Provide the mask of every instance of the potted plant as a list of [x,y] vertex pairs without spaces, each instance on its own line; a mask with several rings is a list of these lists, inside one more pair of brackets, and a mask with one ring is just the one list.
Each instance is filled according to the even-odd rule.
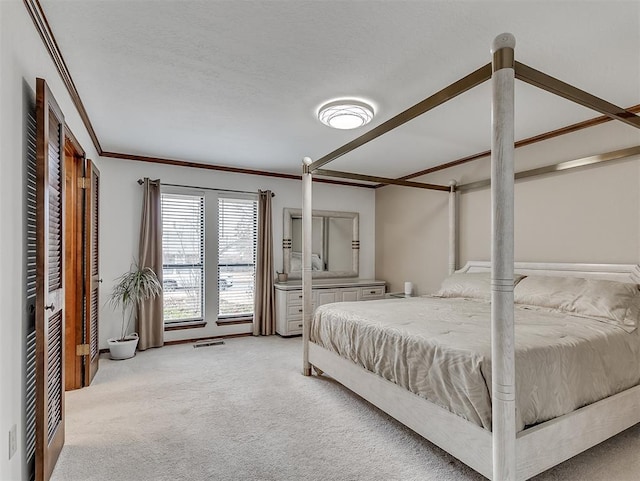
[[140,267],[137,263],[132,266],[130,270],[118,278],[109,299],[109,304],[115,308],[121,308],[122,314],[122,324],[119,338],[107,339],[112,359],[121,360],[133,357],[138,343],[138,333],[129,333],[129,327],[136,311],[141,302],[157,296],[162,290],[162,286],[155,272],[149,267]]

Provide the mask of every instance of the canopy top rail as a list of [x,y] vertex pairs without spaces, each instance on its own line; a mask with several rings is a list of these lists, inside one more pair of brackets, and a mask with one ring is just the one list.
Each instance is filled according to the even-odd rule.
[[311,173],[337,158],[350,152],[363,145],[446,102],[488,80],[491,78],[491,63],[488,63],[470,74],[455,82],[376,127],[350,142],[310,164],[308,168]]
[[383,184],[388,184],[433,190],[436,190],[449,192],[451,187],[441,185],[433,184],[397,179],[345,172],[323,169],[316,169],[314,174],[324,176],[350,179]]
[[[319,174],[318,170],[323,166],[388,132],[477,86],[490,79],[492,72],[492,63],[483,66],[374,128],[305,167],[308,172]],[[640,117],[633,112],[606,101],[598,97],[517,61],[514,61],[515,78],[529,84],[601,113],[615,120],[623,122],[633,127],[640,128]],[[503,49],[494,52],[494,57],[499,64],[513,60],[507,57],[513,53],[512,49]],[[336,175],[335,171],[325,171],[323,175],[347,178],[355,178],[356,174],[346,175]],[[381,184],[390,184],[405,185],[398,182],[389,182],[393,180],[405,180],[401,179],[385,179],[380,181]]]

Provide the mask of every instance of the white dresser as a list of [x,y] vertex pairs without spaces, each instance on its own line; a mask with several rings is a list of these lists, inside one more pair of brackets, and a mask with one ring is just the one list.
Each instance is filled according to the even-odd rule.
[[[312,299],[313,309],[321,305],[335,302],[348,301],[362,301],[385,298],[385,281],[353,278],[345,279],[314,279],[312,285]],[[291,280],[293,281],[275,283],[276,305],[276,332],[283,336],[302,335],[302,287],[301,280]]]

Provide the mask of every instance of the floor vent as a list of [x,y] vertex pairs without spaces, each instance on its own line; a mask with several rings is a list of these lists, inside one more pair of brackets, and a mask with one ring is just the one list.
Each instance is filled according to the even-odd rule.
[[211,346],[222,345],[226,343],[222,340],[218,339],[210,339],[212,340],[207,340],[199,341],[193,344],[193,347],[196,348]]

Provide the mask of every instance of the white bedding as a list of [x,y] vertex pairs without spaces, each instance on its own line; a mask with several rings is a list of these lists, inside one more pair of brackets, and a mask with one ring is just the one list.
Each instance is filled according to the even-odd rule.
[[[416,298],[328,304],[317,308],[311,327],[311,341],[487,429],[491,430],[491,406],[490,303],[481,300],[428,298]],[[619,327],[593,319],[575,316],[543,308],[516,305],[516,396],[518,432],[526,427],[562,415],[640,383],[640,337],[638,330],[629,333]]]

